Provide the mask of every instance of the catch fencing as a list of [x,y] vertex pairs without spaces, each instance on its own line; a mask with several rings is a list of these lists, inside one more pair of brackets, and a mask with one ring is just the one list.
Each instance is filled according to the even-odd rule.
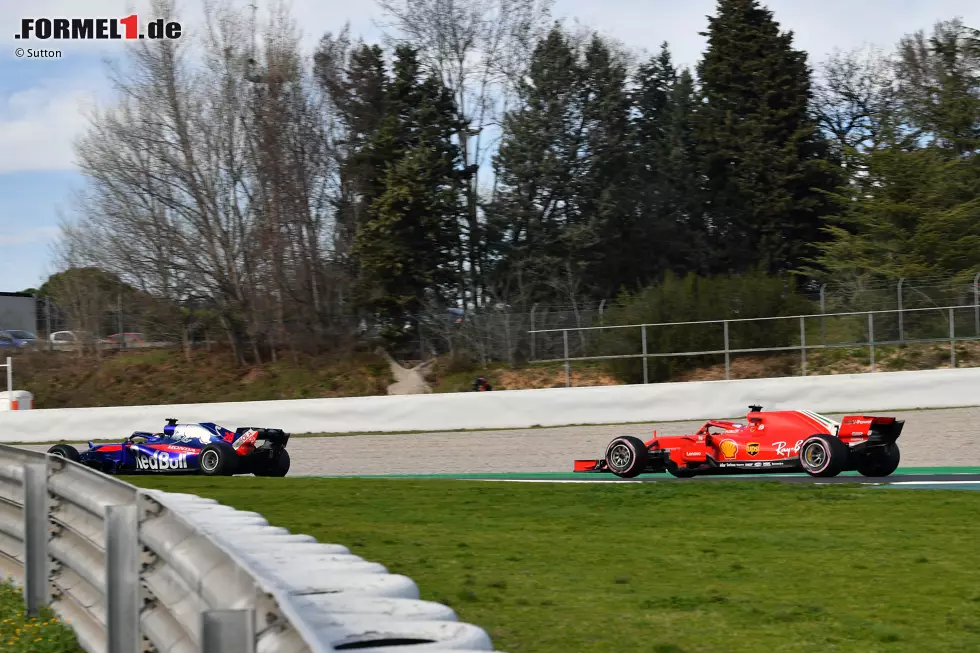
[[[564,364],[566,388],[571,385],[571,364],[577,361],[640,361],[643,383],[651,382],[650,361],[683,358],[698,359],[703,363],[723,356],[726,381],[730,379],[732,356],[799,352],[799,374],[807,376],[808,352],[854,349],[867,349],[871,371],[876,371],[876,348],[916,344],[949,344],[949,367],[957,367],[957,343],[980,340],[980,296],[974,304],[953,306],[715,320],[600,326],[579,328],[529,330],[536,354],[529,362],[539,364],[560,362]],[[684,348],[684,343],[717,343],[716,347]],[[662,377],[677,372],[666,364],[657,370]]]
[[481,628],[457,621],[454,611],[441,604],[418,600],[418,588],[410,578],[389,573],[382,565],[363,560],[341,545],[319,543],[313,537],[270,526],[260,514],[239,511],[196,496],[144,490],[61,457],[0,445],[0,571],[22,583],[28,612],[33,615],[45,603],[72,626],[82,648],[89,653],[132,653],[143,651],[166,653],[321,653],[351,649],[379,653],[413,650],[493,651],[489,636]]

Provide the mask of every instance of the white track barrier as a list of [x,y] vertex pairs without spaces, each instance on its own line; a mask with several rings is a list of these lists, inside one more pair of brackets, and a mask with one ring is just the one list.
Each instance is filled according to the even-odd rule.
[[85,441],[95,439],[123,439],[136,430],[153,431],[161,429],[167,417],[175,417],[184,423],[210,421],[232,429],[241,426],[280,428],[290,433],[431,431],[691,420],[743,416],[748,405],[761,404],[768,410],[803,408],[828,413],[967,407],[980,404],[980,368],[939,370],[595,387],[252,402],[43,410],[0,412],[0,442]]
[[352,648],[369,653],[420,652],[442,650],[473,653],[494,650],[488,634],[478,627],[458,621],[453,610],[442,604],[419,600],[418,586],[408,577],[388,573],[385,567],[351,554],[344,545],[319,543],[313,537],[270,526],[260,514],[240,511],[196,496],[141,489],[62,458],[0,445],[0,572],[24,584],[29,610],[47,603],[70,624],[87,653],[142,650],[163,653],[325,653]]

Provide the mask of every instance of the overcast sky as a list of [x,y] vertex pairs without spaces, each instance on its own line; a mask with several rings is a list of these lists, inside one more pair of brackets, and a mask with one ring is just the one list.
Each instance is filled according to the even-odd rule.
[[[71,191],[83,182],[73,168],[72,140],[85,130],[86,109],[108,98],[102,56],[118,54],[123,48],[121,42],[47,42],[45,47],[61,49],[61,59],[19,59],[13,54],[17,47],[38,47],[12,38],[23,17],[123,17],[147,6],[133,0],[0,0],[0,236],[0,291],[15,291],[37,285],[53,271],[49,248],[56,234],[60,215],[70,214]],[[975,0],[770,0],[767,4],[784,29],[794,31],[796,46],[810,53],[812,65],[836,49],[846,50],[868,44],[889,48],[906,33],[930,28],[936,21],[960,17],[970,26],[980,27],[980,2]],[[679,65],[694,65],[706,43],[698,33],[707,27],[706,15],[714,13],[715,0],[556,0],[554,16],[577,20],[630,46],[655,52],[662,41],[668,41]],[[353,32],[371,40],[378,38],[377,21],[383,19],[372,0],[293,0],[292,7],[308,48],[326,31],[336,32],[349,20]],[[182,21],[187,31],[202,23],[202,0],[181,0]],[[261,14],[269,1],[255,0]],[[247,6],[250,0],[236,0],[238,6]]]

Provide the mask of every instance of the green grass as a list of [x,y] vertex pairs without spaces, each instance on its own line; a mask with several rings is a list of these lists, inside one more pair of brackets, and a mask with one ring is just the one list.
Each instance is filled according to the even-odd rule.
[[83,653],[70,626],[58,619],[49,608],[43,607],[37,617],[26,617],[22,594],[22,589],[7,581],[0,581],[0,651],[7,653]]
[[259,511],[274,524],[351,547],[352,552],[415,579],[424,598],[450,604],[463,620],[487,628],[497,649],[514,653],[615,652],[729,653],[836,653],[961,652],[980,650],[980,567],[973,563],[980,538],[980,493],[939,491],[890,492],[853,486],[806,486],[775,483],[668,483],[625,485],[565,485],[362,479],[134,478],[145,486],[200,494],[242,509]]

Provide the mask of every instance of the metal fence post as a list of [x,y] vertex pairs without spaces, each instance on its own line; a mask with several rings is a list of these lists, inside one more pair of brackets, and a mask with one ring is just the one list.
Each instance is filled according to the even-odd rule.
[[806,365],[807,361],[806,356],[806,342],[805,321],[805,317],[801,316],[800,319],[801,354],[801,364],[802,376],[806,376]]
[[822,284],[820,288],[820,301],[821,323],[821,332],[823,344],[825,347],[827,343],[826,332],[826,324],[824,315],[826,314],[825,301],[825,296],[826,284]]
[[643,366],[643,374],[644,384],[649,383],[648,379],[647,336],[646,326],[644,324],[641,328],[642,340]]
[[980,336],[980,271],[974,276],[974,294],[975,304],[974,308],[975,314],[975,335]]
[[24,547],[25,569],[24,598],[27,614],[31,616],[36,616],[41,605],[49,604],[48,577],[49,564],[48,551],[48,512],[47,463],[24,463],[23,468],[24,498]]
[[904,326],[903,303],[903,289],[904,277],[899,280],[897,288],[898,324],[899,332],[899,342],[904,344]]
[[569,356],[568,335],[568,331],[566,328],[563,332],[564,360],[565,382],[565,388],[570,387],[570,365]]
[[534,304],[531,309],[530,314],[530,356],[532,361],[534,361],[536,357],[535,348],[536,344],[535,323],[535,311],[538,304]]
[[201,651],[208,653],[255,653],[255,616],[253,610],[210,610],[202,613],[201,632]]
[[871,371],[875,372],[875,351],[873,317],[873,312],[868,312],[868,333],[870,349],[870,357]]
[[729,341],[729,324],[728,320],[723,321],[724,341],[725,367],[725,379],[729,381],[730,375],[730,364]]
[[127,504],[107,506],[105,510],[106,574],[106,613],[107,617],[108,653],[131,653],[140,649],[141,640],[139,616],[140,612],[140,548],[138,536],[138,504]]
[[950,344],[951,368],[956,368],[955,336],[955,313],[953,308],[949,308],[949,328]]
[[11,357],[6,357],[6,375],[7,387],[9,406],[9,410],[13,410],[14,406],[13,405],[14,398],[13,393],[13,382],[12,359]]

